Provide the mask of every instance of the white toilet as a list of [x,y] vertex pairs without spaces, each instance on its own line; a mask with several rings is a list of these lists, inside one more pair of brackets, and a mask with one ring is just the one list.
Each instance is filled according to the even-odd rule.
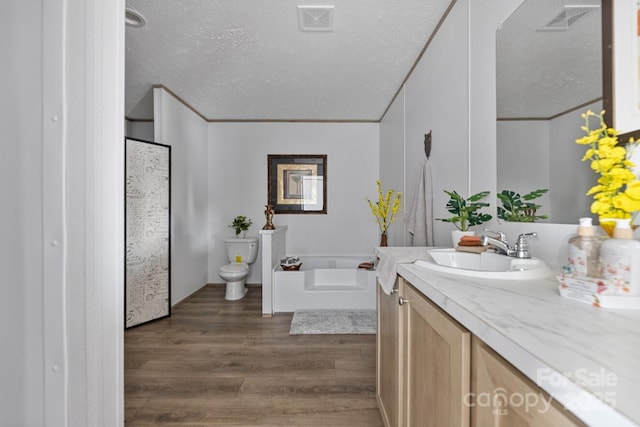
[[250,271],[250,266],[256,259],[258,251],[258,239],[254,238],[246,238],[244,239],[236,238],[225,239],[225,244],[228,258],[231,262],[221,267],[219,271],[219,276],[226,281],[226,289],[225,300],[238,300],[243,298],[247,292],[245,285],[245,280]]

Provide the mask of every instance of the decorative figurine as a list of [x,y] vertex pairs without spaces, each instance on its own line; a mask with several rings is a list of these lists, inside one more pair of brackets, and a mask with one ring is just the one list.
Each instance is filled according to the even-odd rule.
[[262,229],[265,230],[273,230],[276,228],[272,221],[273,219],[274,212],[273,205],[267,204],[269,205],[265,205],[265,211],[264,211],[266,219],[266,223],[263,227]]

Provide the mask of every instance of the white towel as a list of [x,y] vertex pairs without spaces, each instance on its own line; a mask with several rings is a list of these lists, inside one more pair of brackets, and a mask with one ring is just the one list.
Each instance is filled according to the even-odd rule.
[[433,213],[432,205],[433,201],[432,190],[432,177],[430,160],[427,158],[422,161],[418,174],[416,185],[412,197],[412,202],[407,221],[408,225],[407,231],[412,235],[412,246],[433,246]]
[[411,263],[420,259],[429,259],[429,256],[425,248],[403,248],[397,247],[382,254],[376,268],[376,275],[384,292],[388,295],[390,295],[394,285],[397,273],[397,268],[398,264]]

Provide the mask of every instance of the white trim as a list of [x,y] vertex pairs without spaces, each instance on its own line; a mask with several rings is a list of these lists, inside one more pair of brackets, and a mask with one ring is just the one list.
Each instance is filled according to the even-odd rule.
[[614,75],[613,84],[613,101],[614,123],[609,124],[621,133],[632,132],[640,128],[640,99],[638,79],[638,39],[635,35],[637,22],[637,7],[633,1],[626,2],[613,2],[613,25],[614,29],[613,40],[613,62],[612,66]]
[[44,421],[46,426],[67,426],[68,373],[65,296],[66,292],[66,262],[65,193],[64,168],[66,127],[64,73],[64,26],[65,0],[52,0],[43,3],[43,107],[42,111],[43,145],[42,187],[43,191],[43,327],[44,409]]
[[94,142],[93,151],[88,153],[86,168],[88,179],[87,210],[88,238],[93,238],[93,246],[89,246],[93,267],[87,274],[94,286],[87,289],[87,342],[89,382],[95,395],[89,405],[96,405],[95,420],[89,425],[104,426],[120,426],[124,425],[124,267],[124,49],[124,19],[125,9],[124,0],[109,2],[94,0],[89,12],[95,25],[86,27],[93,38],[87,59],[87,79],[88,87],[86,113],[87,133]]
[[[84,161],[84,246],[86,250],[86,264],[74,268],[83,268],[84,284],[73,283],[75,291],[80,292],[79,286],[84,286],[84,308],[69,307],[69,312],[85,320],[83,336],[70,343],[69,351],[74,352],[76,359],[85,360],[86,366],[73,366],[74,387],[85,387],[82,402],[73,402],[84,407],[70,407],[70,418],[82,420],[83,425],[110,427],[124,426],[124,182],[124,0],[104,2],[99,0],[85,0],[69,17],[77,26],[79,18],[83,20],[86,48],[81,52],[68,52],[68,60],[76,67],[73,71],[84,79],[84,87],[74,84],[73,100],[82,103],[82,122],[69,132],[84,138],[84,157],[79,156],[77,161]],[[78,7],[82,0],[66,0]],[[82,393],[76,389],[74,395]],[[77,324],[74,330],[78,334]]]

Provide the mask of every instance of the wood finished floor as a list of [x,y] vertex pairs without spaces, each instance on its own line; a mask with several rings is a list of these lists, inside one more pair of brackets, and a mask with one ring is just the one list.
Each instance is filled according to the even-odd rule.
[[224,300],[224,285],[208,285],[173,309],[171,317],[125,331],[125,423],[127,427],[156,426],[186,426],[190,427],[223,426],[377,427],[383,426],[375,398],[375,335],[319,335],[289,336],[291,314],[278,314],[271,318],[261,318],[261,288],[252,286],[244,300],[230,302]]

